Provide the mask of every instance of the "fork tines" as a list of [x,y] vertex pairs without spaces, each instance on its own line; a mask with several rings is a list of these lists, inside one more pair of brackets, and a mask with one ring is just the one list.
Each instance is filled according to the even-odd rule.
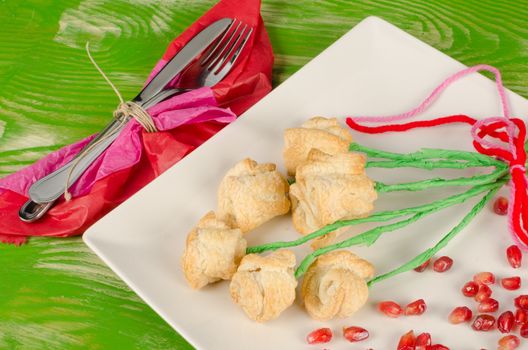
[[229,69],[235,62],[250,36],[253,30],[250,26],[235,18],[222,35],[200,59],[200,66],[206,66],[207,70],[217,73],[224,69]]

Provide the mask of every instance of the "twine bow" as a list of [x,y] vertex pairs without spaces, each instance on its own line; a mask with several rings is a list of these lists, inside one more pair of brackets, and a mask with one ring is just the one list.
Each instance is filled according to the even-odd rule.
[[156,127],[151,117],[146,110],[136,103],[132,101],[125,101],[121,93],[116,87],[105,73],[96,62],[90,51],[89,42],[87,42],[85,47],[88,56],[91,62],[115,93],[120,102],[113,114],[116,119],[126,122],[130,118],[135,118],[143,127],[147,132],[157,132]]
[[[448,78],[441,84],[416,108],[405,113],[391,116],[359,117],[347,118],[347,124],[353,129],[364,133],[375,134],[387,132],[401,132],[417,128],[425,128],[454,123],[464,123],[472,125],[471,133],[474,147],[479,153],[494,157],[508,164],[511,178],[510,195],[510,204],[508,208],[508,228],[515,242],[524,249],[528,251],[528,179],[526,173],[526,125],[523,120],[510,117],[510,109],[501,77],[500,71],[494,67],[487,65],[477,65],[461,71]],[[410,118],[426,110],[447,87],[457,80],[468,75],[483,70],[488,71],[494,74],[497,88],[503,111],[503,117],[492,117],[478,120],[465,115],[456,115],[428,120],[423,120],[400,124],[391,124],[374,127],[357,124],[362,121],[377,123],[393,122]],[[488,138],[495,139],[491,143]],[[504,148],[501,143],[508,146]]]
[[[126,123],[130,118],[134,118],[146,131],[150,133],[158,131],[151,117],[147,111],[138,104],[132,101],[125,101],[121,93],[97,63],[91,54],[89,42],[87,42],[85,47],[88,57],[91,62],[115,93],[120,102],[113,114],[114,117],[121,123],[120,126]],[[113,131],[107,134],[106,134],[97,141],[84,149],[78,154],[69,170],[65,183],[64,196],[66,201],[70,201],[72,196],[69,191],[70,183],[73,171],[82,159],[94,148],[109,138],[115,135],[121,129],[118,127]]]

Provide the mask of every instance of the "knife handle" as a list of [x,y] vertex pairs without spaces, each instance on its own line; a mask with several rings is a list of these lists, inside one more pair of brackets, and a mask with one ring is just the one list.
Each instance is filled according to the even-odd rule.
[[[126,124],[114,119],[99,135],[95,138],[72,160],[58,169],[37,181],[29,189],[29,196],[31,200],[37,203],[43,203],[55,201],[64,193],[67,179],[73,164],[77,163],[71,172],[70,178],[68,182],[71,186],[84,172],[112,143],[117,137]],[[77,162],[78,158],[82,153],[83,157]],[[87,151],[85,150],[95,144],[95,146]],[[105,134],[106,138],[102,139]]]
[[[83,158],[79,160],[72,172],[68,182],[70,185],[76,182],[88,167],[110,146],[128,122],[123,123],[115,119],[113,119],[93,140],[84,147],[74,159],[48,175],[35,182],[29,189],[29,196],[32,201],[38,203],[45,203],[55,201],[64,193],[67,179],[71,167],[79,156],[83,153]],[[169,89],[161,92],[146,102],[143,107],[146,109],[180,92],[187,91],[183,89]],[[88,150],[86,150],[97,142],[100,142]],[[99,141],[104,137],[104,141]]]

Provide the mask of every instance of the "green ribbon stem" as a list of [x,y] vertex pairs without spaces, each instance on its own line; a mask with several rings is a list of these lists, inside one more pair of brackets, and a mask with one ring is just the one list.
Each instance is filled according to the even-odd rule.
[[424,169],[429,170],[440,168],[463,169],[471,167],[481,167],[482,165],[478,163],[456,160],[436,160],[436,161],[424,159],[425,160],[387,160],[383,161],[373,160],[374,161],[369,160],[366,164],[366,168],[392,168],[405,167],[420,168]]
[[475,186],[497,182],[498,179],[503,177],[509,173],[507,167],[497,167],[497,169],[490,174],[478,175],[470,177],[463,177],[451,179],[436,178],[413,182],[396,184],[384,184],[380,182],[376,182],[376,191],[381,193],[385,192],[402,191],[419,191],[431,188],[453,186]]
[[470,190],[434,202],[406,209],[379,212],[368,217],[349,220],[341,220],[326,226],[310,234],[291,241],[274,242],[247,248],[246,254],[259,253],[300,245],[346,226],[350,226],[368,222],[382,222],[413,215],[402,220],[368,230],[360,234],[340,242],[315,250],[303,259],[295,272],[295,278],[301,277],[317,257],[332,251],[362,244],[369,246],[375,243],[382,234],[396,230],[411,224],[426,216],[450,206],[461,203],[484,192],[488,192],[461,222],[456,226],[433,247],[427,250],[400,267],[389,272],[376,277],[369,281],[369,286],[398,274],[412,269],[422,264],[441,249],[466,226],[481,210],[502,185],[508,181],[508,168],[505,163],[488,156],[473,152],[453,150],[431,149],[423,149],[407,154],[403,154],[378,150],[352,143],[349,150],[364,153],[370,158],[383,158],[389,160],[369,160],[365,167],[391,168],[410,167],[430,170],[439,168],[462,169],[472,167],[496,167],[492,173],[451,179],[436,178],[406,183],[392,184],[376,183],[376,191],[381,193],[396,191],[419,191],[435,187],[454,186],[471,186]]
[[314,261],[319,256],[338,249],[348,248],[354,245],[365,244],[368,246],[372,245],[383,233],[394,231],[410,224],[437,210],[432,209],[428,211],[418,213],[407,219],[383,226],[379,226],[375,228],[341,242],[315,250],[304,258],[295,272],[295,277],[300,278]]
[[475,167],[480,166],[484,167],[493,166],[504,166],[504,163],[492,157],[469,151],[434,149],[425,148],[418,151],[406,154],[390,152],[375,149],[360,145],[356,143],[351,143],[348,150],[352,151],[361,152],[372,158],[381,158],[390,159],[398,161],[414,161],[427,159],[429,160],[433,159],[462,160],[469,162]]
[[487,167],[492,166],[496,168],[492,173],[477,175],[470,177],[463,177],[451,179],[436,178],[413,182],[396,184],[386,184],[379,182],[376,183],[376,191],[380,192],[407,191],[420,191],[426,189],[437,187],[458,186],[475,186],[494,182],[498,179],[508,174],[508,168],[506,164],[491,157],[472,152],[453,150],[431,149],[423,149],[413,153],[405,154],[396,153],[378,150],[362,146],[356,143],[352,143],[349,147],[351,151],[356,151],[365,153],[370,157],[391,159],[388,161],[379,161],[373,160],[367,162],[366,167],[371,168],[377,167],[384,168],[412,167],[429,170],[440,168],[462,169],[470,167]]
[[[318,256],[334,250],[346,248],[356,245],[365,244],[369,246],[375,243],[380,236],[384,233],[393,231],[406,226],[424,217],[456,203],[454,203],[447,205],[444,202],[444,205],[437,205],[424,211],[419,212],[413,216],[407,219],[383,226],[377,227],[338,243],[318,249],[305,257],[297,269],[295,275],[297,278],[303,275],[307,269]],[[505,182],[502,182],[487,186],[493,187],[491,191],[498,190]]]
[[[343,227],[361,224],[371,222],[382,222],[387,221],[401,217],[426,211],[436,208],[442,209],[453,205],[461,203],[483,192],[488,191],[496,186],[496,184],[484,184],[486,185],[476,186],[465,192],[422,205],[403,209],[388,211],[384,211],[372,214],[368,217],[348,220],[341,220],[324,227],[298,239],[291,241],[285,241],[273,242],[247,248],[246,254],[256,254],[301,245]],[[500,185],[504,184],[506,180],[501,180]]]
[[368,282],[369,287],[376,283],[404,272],[409,271],[419,266],[428,260],[439,251],[443,248],[460,232],[464,229],[478,213],[483,209],[487,202],[491,200],[495,193],[499,190],[502,185],[497,185],[484,196],[461,221],[432,248],[428,249],[408,262],[389,272],[378,276]]

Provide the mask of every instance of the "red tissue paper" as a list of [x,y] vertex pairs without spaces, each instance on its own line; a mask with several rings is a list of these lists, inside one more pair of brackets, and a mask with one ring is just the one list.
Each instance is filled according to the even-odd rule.
[[[6,243],[23,244],[29,236],[43,236],[64,237],[82,234],[87,228],[203,143],[225,126],[230,114],[240,115],[267,94],[271,89],[271,73],[273,62],[273,51],[260,14],[260,0],[222,0],[200,18],[170,44],[155,70],[169,60],[195,35],[213,22],[225,17],[237,18],[255,29],[232,71],[209,91],[212,98],[207,98],[207,91],[199,92],[193,102],[208,101],[209,107],[217,110],[215,118],[203,118],[198,114],[185,124],[171,122],[169,114],[165,113],[165,120],[154,120],[159,132],[149,133],[131,124],[129,132],[134,132],[140,152],[137,158],[121,166],[104,166],[104,153],[91,170],[92,177],[83,175],[76,183],[77,189],[72,191],[74,195],[70,202],[60,198],[42,219],[32,223],[24,223],[18,216],[18,211],[28,199],[27,190],[35,181],[44,176],[43,168],[49,173],[66,163],[89,141],[91,137],[52,153],[34,164],[0,180],[0,241]],[[115,152],[117,147],[127,147],[126,142],[118,142],[119,138],[105,152]],[[162,116],[164,110],[160,104],[155,107]],[[179,104],[176,99],[169,107]],[[79,181],[87,186],[79,186]],[[123,152],[125,148],[117,150]]]

